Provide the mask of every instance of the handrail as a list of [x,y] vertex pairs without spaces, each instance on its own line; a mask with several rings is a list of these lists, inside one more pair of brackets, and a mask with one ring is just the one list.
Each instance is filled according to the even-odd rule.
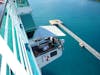
[[[26,71],[22,65],[17,59],[14,54],[13,54],[8,46],[1,36],[0,34],[0,49],[1,47],[0,51],[0,55],[3,57],[5,57],[3,58],[7,61],[6,62],[9,66],[13,72],[14,74],[19,75],[28,75]],[[0,75],[2,75],[2,70],[1,73]],[[15,65],[16,65],[16,66],[15,67]]]
[[[15,45],[14,43],[16,42],[14,38],[15,38],[14,34],[15,34],[13,31],[14,31],[13,29],[15,28],[18,41],[17,39],[18,42],[19,40],[18,45],[19,46],[21,46],[18,48],[22,48],[22,51],[20,51],[20,56],[22,59],[21,63],[18,59],[17,59],[15,54],[17,53],[15,52],[13,53],[12,51],[7,44],[6,41],[5,42],[1,36],[0,34],[0,55],[4,58],[1,58],[5,60],[5,64],[7,64],[11,70],[13,74],[14,73],[16,75],[41,75],[40,70],[36,62],[35,58],[31,53],[31,52],[28,54],[26,49],[24,45],[27,41],[28,43],[27,35],[26,37],[25,30],[23,29],[21,30],[19,25],[20,25],[21,22],[19,17],[18,16],[16,12],[16,9],[14,3],[10,0],[9,1],[8,5],[7,3],[7,8],[9,16],[7,14],[7,16],[11,18],[13,22],[12,23],[13,27],[12,27],[12,33],[11,33],[13,38],[12,39],[13,43],[13,47],[14,51],[15,51],[16,51],[16,47],[14,50],[14,45]],[[4,69],[2,67],[1,70],[0,75],[6,75],[6,73]],[[31,58],[30,60],[29,54],[31,54]],[[24,62],[25,60],[25,66],[24,64],[23,60]],[[6,31],[5,29],[5,32],[9,31],[8,30]],[[7,28],[9,29],[9,27]],[[23,36],[24,34],[24,38]],[[20,45],[19,43],[20,41]],[[24,57],[24,61],[23,59]]]
[[[10,8],[13,9],[10,11],[10,15],[14,22],[14,27],[15,27],[17,35],[18,34],[18,38],[19,38],[20,44],[22,49],[22,54],[23,54],[24,60],[25,60],[26,68],[28,74],[30,74],[30,75],[41,75],[40,70],[39,70],[39,67],[37,66],[37,63],[36,63],[35,57],[33,57],[34,58],[34,60],[32,58],[31,61],[30,60],[31,57],[28,56],[28,53],[26,52],[26,49],[24,45],[24,43],[28,42],[28,40],[24,28],[21,30],[19,25],[22,24],[20,18],[18,16],[16,11],[16,8],[12,2],[8,4],[11,6]],[[33,69],[32,66],[34,66],[35,65],[35,67]],[[32,62],[33,64],[31,64]],[[12,13],[14,13],[12,14]],[[32,56],[32,54],[31,55]],[[12,10],[13,10],[13,11]],[[33,63],[34,62],[34,63]]]

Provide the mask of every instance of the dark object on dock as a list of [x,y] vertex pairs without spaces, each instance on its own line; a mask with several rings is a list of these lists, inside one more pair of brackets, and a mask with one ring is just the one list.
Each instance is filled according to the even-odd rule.
[[80,42],[79,44],[81,48],[84,48],[85,47],[83,42]]

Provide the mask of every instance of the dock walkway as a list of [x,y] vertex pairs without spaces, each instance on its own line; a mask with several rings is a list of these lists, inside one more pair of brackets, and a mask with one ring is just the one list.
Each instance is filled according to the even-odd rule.
[[61,21],[59,20],[50,20],[50,22],[49,20],[50,24],[54,25],[58,25],[60,27],[67,33],[77,41],[77,42],[82,43],[85,48],[93,55],[98,59],[100,60],[100,53],[98,52],[88,44],[80,38],[70,30],[66,27],[65,27]]

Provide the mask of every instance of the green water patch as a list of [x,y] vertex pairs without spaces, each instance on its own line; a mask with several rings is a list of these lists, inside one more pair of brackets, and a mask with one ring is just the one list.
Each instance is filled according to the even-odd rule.
[[31,14],[26,14],[24,15],[20,15],[23,25],[25,29],[25,31],[35,29],[35,24],[33,18]]
[[13,45],[12,32],[12,22],[10,16],[8,19],[8,45],[13,52]]

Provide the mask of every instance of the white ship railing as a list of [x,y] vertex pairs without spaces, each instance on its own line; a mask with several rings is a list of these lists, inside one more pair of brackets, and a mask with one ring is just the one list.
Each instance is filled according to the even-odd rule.
[[[0,54],[2,57],[2,61],[4,59],[6,63],[7,64],[8,64],[11,69],[14,73],[14,74],[19,75],[28,75],[26,71],[22,65],[17,59],[11,51],[7,44],[6,43],[0,35]],[[0,75],[5,75],[5,71],[4,68],[1,68],[1,73],[0,71],[1,74]],[[1,65],[3,65],[2,63]]]
[[[13,75],[11,74],[18,75],[41,75],[41,73],[36,61],[34,56],[29,46],[29,52],[25,46],[26,42],[28,45],[28,41],[24,28],[22,29],[20,28],[20,24],[22,23],[20,19],[17,15],[16,9],[12,1],[8,1],[10,2],[8,3],[6,9],[7,7],[6,11],[7,9],[6,21],[4,22],[7,22],[3,25],[1,25],[5,27],[2,30],[2,26],[0,30],[0,31],[3,30],[4,30],[4,39],[3,36],[0,35],[0,75]],[[7,45],[10,43],[12,43],[12,49]],[[12,21],[11,25],[9,22],[9,19],[11,19],[11,23]],[[12,40],[11,38],[9,43],[9,37],[12,37]],[[17,54],[17,51],[19,51],[19,54]],[[17,58],[20,57],[20,60]],[[10,24],[10,26],[8,25]],[[9,32],[10,30],[10,34]],[[18,48],[17,46],[18,44]]]

